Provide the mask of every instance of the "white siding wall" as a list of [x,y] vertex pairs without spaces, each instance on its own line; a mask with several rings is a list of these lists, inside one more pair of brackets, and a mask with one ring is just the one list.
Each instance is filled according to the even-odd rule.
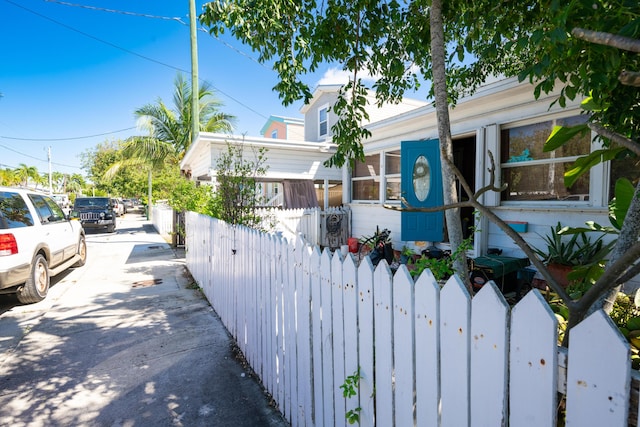
[[390,230],[394,248],[398,249],[402,247],[402,243],[400,239],[400,212],[386,209],[378,204],[354,204],[348,205],[352,211],[352,216],[351,233],[353,237],[360,238],[364,236],[372,236],[376,231],[376,226],[381,230],[386,228]]
[[[266,174],[263,178],[267,180],[271,178],[275,180],[286,179],[327,179],[339,181],[342,179],[342,174],[341,169],[335,168],[327,168],[322,164],[331,154],[325,153],[314,150],[300,150],[274,147],[270,147],[265,155],[267,160],[266,164],[268,167]],[[226,151],[226,145],[211,144],[211,161],[214,166],[220,155]],[[247,158],[253,158],[251,147],[246,147],[244,153]]]
[[319,139],[318,134],[318,127],[319,123],[318,118],[318,112],[320,108],[333,105],[336,101],[337,97],[335,93],[323,93],[314,103],[305,113],[305,121],[304,136],[305,141],[319,141],[330,140],[331,132],[331,127],[336,123],[336,118],[332,111],[329,111],[328,116],[328,134],[327,138]]

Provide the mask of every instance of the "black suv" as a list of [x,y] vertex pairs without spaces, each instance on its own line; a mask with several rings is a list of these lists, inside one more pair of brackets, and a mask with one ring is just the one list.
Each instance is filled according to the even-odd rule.
[[111,233],[115,232],[116,226],[116,216],[114,212],[114,207],[111,199],[107,197],[80,197],[75,200],[73,209],[71,213],[71,218],[78,218],[85,229],[92,228],[106,228],[107,232]]

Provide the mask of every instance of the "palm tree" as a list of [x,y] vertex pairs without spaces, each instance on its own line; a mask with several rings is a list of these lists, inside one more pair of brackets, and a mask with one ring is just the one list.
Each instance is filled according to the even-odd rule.
[[37,182],[40,177],[37,168],[34,166],[28,166],[22,162],[15,171],[15,175],[22,184],[22,186],[27,187],[30,179],[31,179]]
[[[137,136],[129,138],[123,145],[123,160],[116,163],[109,168],[105,174],[107,178],[114,176],[121,167],[129,165],[145,165],[148,170],[148,200],[147,218],[149,218],[152,195],[152,171],[170,162],[176,163],[181,159],[193,140],[192,129],[192,89],[182,74],[178,74],[174,82],[175,88],[173,97],[174,109],[169,109],[160,98],[156,104],[148,104],[135,111],[140,129],[148,131],[148,136]],[[200,131],[213,132],[231,131],[234,117],[218,111],[222,104],[214,95],[212,87],[207,81],[200,86],[198,93],[199,106],[198,117]]]
[[[145,119],[144,125],[150,131],[150,135],[158,140],[170,143],[174,146],[176,153],[180,159],[188,149],[193,141],[192,128],[192,92],[191,87],[182,74],[178,74],[174,82],[175,88],[173,97],[174,109],[169,109],[160,98],[156,104],[148,104],[135,111],[136,117]],[[205,81],[201,84],[198,92],[199,110],[198,118],[200,131],[211,132],[226,132],[232,130],[234,117],[221,112],[222,102],[215,97],[211,84]]]
[[82,190],[86,185],[85,181],[82,175],[75,173],[77,174],[73,174],[67,179],[65,187],[64,192],[71,192],[77,194],[81,194]]
[[0,185],[7,186],[12,186],[17,184],[21,181],[20,180],[14,170],[7,168],[0,170]]

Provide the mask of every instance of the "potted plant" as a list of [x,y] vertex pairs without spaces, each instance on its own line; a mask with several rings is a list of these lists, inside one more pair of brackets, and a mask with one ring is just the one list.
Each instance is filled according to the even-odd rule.
[[414,252],[413,250],[405,245],[406,246],[403,246],[401,251],[400,254],[400,263],[403,264],[407,264],[411,262],[413,260]]
[[604,269],[604,262],[615,242],[604,243],[604,234],[593,240],[581,229],[564,228],[559,221],[556,226],[551,228],[550,233],[543,237],[546,244],[546,249],[532,248],[546,265],[549,272],[561,286],[567,287],[571,281],[577,281],[594,282]]

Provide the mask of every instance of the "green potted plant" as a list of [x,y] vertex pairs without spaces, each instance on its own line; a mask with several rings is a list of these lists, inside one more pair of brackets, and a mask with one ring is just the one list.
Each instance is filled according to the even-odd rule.
[[414,252],[413,250],[405,245],[406,246],[403,246],[401,251],[400,254],[400,263],[403,264],[407,264],[411,262],[413,260]]
[[602,274],[606,258],[616,241],[605,243],[603,239],[605,234],[600,235],[597,239],[593,240],[581,229],[564,228],[559,221],[556,226],[550,228],[550,233],[542,237],[546,244],[546,249],[532,248],[546,265],[549,272],[561,286],[567,287],[570,281],[578,281],[593,282]]

